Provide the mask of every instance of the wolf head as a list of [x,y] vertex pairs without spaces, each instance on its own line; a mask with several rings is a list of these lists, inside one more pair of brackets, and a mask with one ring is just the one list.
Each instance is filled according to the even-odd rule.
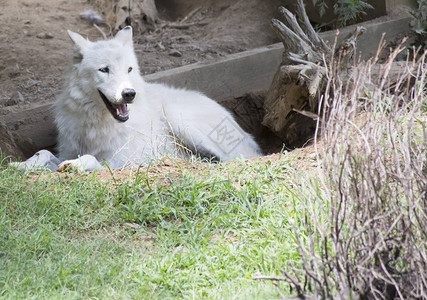
[[78,73],[79,81],[84,80],[84,91],[96,96],[89,99],[97,101],[107,109],[115,119],[121,122],[126,122],[129,118],[129,111],[126,104],[132,103],[135,98],[136,94],[134,87],[140,79],[138,63],[134,52],[132,38],[132,28],[128,26],[118,32],[114,38],[107,40],[92,42],[84,38],[80,35],[71,31],[67,31],[73,43],[73,54],[74,56],[73,65]]

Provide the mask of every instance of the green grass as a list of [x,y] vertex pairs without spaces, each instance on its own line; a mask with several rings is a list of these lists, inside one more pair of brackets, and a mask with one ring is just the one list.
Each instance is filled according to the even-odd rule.
[[[143,174],[116,184],[105,183],[93,175],[82,174],[74,176],[61,177],[46,173],[36,179],[29,179],[28,174],[10,169],[4,160],[0,165],[0,298],[54,298],[171,299],[175,298],[198,299],[246,299],[277,298],[278,294],[271,283],[251,279],[258,273],[269,275],[280,274],[276,265],[299,264],[299,256],[295,241],[295,232],[289,219],[297,220],[302,213],[302,206],[299,200],[301,191],[311,193],[293,180],[294,176],[303,176],[294,170],[292,160],[284,154],[279,161],[246,163],[242,162],[220,165],[211,165],[202,171],[183,170],[182,175],[171,180],[169,184],[160,184]],[[135,223],[141,226],[135,230],[131,228],[125,223]],[[300,235],[306,234],[302,225]],[[285,283],[280,283],[281,288],[286,289]]]

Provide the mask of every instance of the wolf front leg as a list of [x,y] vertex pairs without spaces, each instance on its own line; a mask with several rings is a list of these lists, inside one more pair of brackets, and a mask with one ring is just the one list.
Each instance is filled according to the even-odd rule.
[[19,169],[27,171],[34,170],[45,169],[56,170],[60,162],[60,160],[56,157],[48,150],[41,150],[37,152],[31,157],[23,162],[11,162],[10,165]]
[[70,169],[75,170],[80,172],[93,170],[95,169],[99,169],[103,167],[100,163],[94,156],[88,154],[86,155],[80,156],[79,158],[71,160],[66,160],[59,164],[57,168],[57,171],[65,171],[66,169]]

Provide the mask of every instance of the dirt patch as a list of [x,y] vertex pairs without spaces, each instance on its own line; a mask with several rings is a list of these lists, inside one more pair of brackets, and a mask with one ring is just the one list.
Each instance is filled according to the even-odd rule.
[[73,180],[77,177],[81,177],[83,181],[86,176],[91,177],[95,177],[100,181],[113,185],[132,184],[136,181],[143,181],[149,184],[168,185],[174,180],[181,176],[183,171],[187,170],[200,172],[209,167],[209,163],[196,162],[192,162],[181,159],[176,159],[166,158],[150,165],[141,165],[140,167],[131,169],[127,168],[111,169],[107,169],[107,168],[94,171],[89,171],[80,173],[75,171],[53,172],[37,172],[29,174],[29,180],[46,179],[52,175],[58,178],[63,178],[67,180]]
[[[97,9],[95,1],[49,0],[0,0],[0,25],[2,29],[0,33],[0,55],[3,59],[0,63],[0,115],[23,109],[35,103],[53,102],[62,85],[62,75],[71,61],[71,43],[66,33],[67,29],[78,32],[92,40],[102,39],[102,34],[91,23],[82,19],[79,15],[87,9]],[[135,46],[142,74],[148,74],[159,71],[193,63],[218,59],[229,54],[273,43],[277,41],[269,26],[269,21],[276,11],[280,1],[245,0],[223,1],[204,0],[180,1],[161,0],[157,2],[159,13],[159,21],[151,29],[135,34]],[[106,34],[111,33],[109,25],[98,25]],[[173,26],[178,22],[181,26]],[[185,18],[185,22],[180,22]]]
[[0,14],[0,41],[0,55],[2,59],[0,63],[0,106],[2,114],[9,112],[5,107],[15,106],[17,110],[26,105],[37,102],[52,102],[59,91],[61,86],[62,75],[69,60],[64,58],[69,53],[70,42],[65,30],[69,28],[77,28],[88,33],[97,34],[91,25],[83,23],[79,18],[79,12],[87,8],[86,1],[60,1],[48,0],[44,1],[16,0],[0,0],[1,9]]

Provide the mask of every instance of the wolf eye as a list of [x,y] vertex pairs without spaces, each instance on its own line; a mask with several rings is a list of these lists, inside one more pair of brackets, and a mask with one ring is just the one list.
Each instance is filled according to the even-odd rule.
[[109,66],[98,69],[99,71],[105,73],[109,73],[109,67],[107,67]]
[[129,67],[128,72],[129,73],[134,69],[131,67]]

